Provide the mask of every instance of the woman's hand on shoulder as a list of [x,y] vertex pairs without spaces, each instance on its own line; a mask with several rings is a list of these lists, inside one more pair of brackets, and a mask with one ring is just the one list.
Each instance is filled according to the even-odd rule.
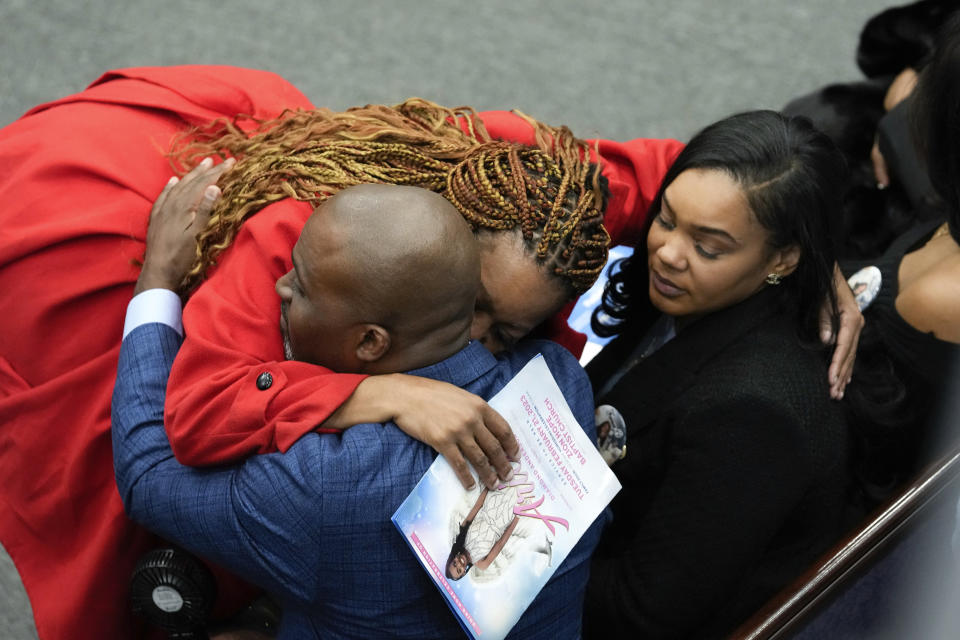
[[828,372],[831,397],[838,400],[843,398],[845,389],[852,376],[860,334],[864,325],[864,319],[860,311],[855,298],[839,268],[835,266],[834,275],[839,315],[836,336],[834,334],[830,317],[831,313],[827,303],[821,310],[821,340],[826,344],[835,344],[834,352]]
[[221,194],[215,182],[235,164],[232,158],[214,166],[212,159],[207,158],[181,179],[171,178],[155,202],[151,211],[147,235],[144,263],[133,294],[152,288],[165,288],[179,293],[181,282],[190,269],[196,257],[196,237],[206,226],[214,205]]
[[483,486],[494,489],[498,480],[507,481],[512,477],[511,459],[515,459],[519,453],[519,445],[507,422],[481,398],[452,384],[440,381],[403,374],[370,376],[362,382],[351,397],[323,424],[335,428],[346,428],[354,424],[392,420],[408,435],[429,445],[446,458],[465,488],[471,488],[475,482],[469,468],[472,464]]

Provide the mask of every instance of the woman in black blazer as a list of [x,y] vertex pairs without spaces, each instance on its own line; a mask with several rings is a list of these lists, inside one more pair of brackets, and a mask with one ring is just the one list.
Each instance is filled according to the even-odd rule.
[[821,553],[840,534],[847,483],[847,429],[839,403],[830,400],[826,376],[829,354],[818,339],[820,304],[836,309],[832,278],[833,255],[828,225],[838,212],[845,165],[830,141],[804,120],[764,111],[732,116],[695,135],[667,174],[655,203],[646,246],[628,259],[610,281],[594,325],[620,335],[589,366],[599,403],[614,406],[627,425],[627,455],[613,466],[624,488],[611,505],[612,516],[593,563],[585,620],[585,637],[717,637],[732,629]]

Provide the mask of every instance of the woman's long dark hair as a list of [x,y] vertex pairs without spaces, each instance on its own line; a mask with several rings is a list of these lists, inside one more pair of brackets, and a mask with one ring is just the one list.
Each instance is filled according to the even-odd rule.
[[[797,269],[779,285],[782,300],[796,313],[798,334],[803,343],[819,343],[819,313],[825,299],[836,314],[836,295],[833,278],[835,257],[830,226],[839,220],[846,170],[845,162],[830,139],[812,126],[806,118],[784,116],[772,111],[752,111],[731,116],[705,128],[691,140],[668,171],[649,212],[647,230],[660,209],[664,191],[680,173],[692,169],[707,169],[721,171],[730,176],[743,190],[753,214],[768,233],[770,247],[775,250],[795,245],[802,251]],[[616,335],[629,329],[645,328],[656,312],[649,301],[647,252],[644,242],[632,256],[615,267],[605,289],[600,307],[593,313],[593,330],[600,336]]]
[[[890,329],[875,316],[882,311],[873,306],[864,312],[866,323],[860,337],[853,379],[847,388],[845,402],[855,438],[854,467],[865,504],[871,506],[888,497],[904,479],[915,473],[928,453],[930,433],[930,400],[942,393],[899,366],[889,352],[882,333]],[[960,12],[956,12],[940,30],[914,92],[910,109],[914,138],[932,185],[946,207],[946,214],[951,236],[960,244],[960,183],[954,178],[960,174]],[[928,363],[933,371],[938,367],[935,363]]]
[[947,205],[947,216],[950,232],[955,241],[960,245],[960,137],[960,11],[944,24],[938,34],[932,57],[922,72],[915,90],[911,110],[915,136],[929,177],[934,188]]

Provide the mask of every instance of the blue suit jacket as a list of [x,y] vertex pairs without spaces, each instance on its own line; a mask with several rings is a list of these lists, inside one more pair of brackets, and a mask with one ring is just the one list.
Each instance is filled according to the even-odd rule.
[[[357,425],[340,434],[307,434],[285,454],[259,455],[235,467],[202,470],[181,466],[174,458],[162,424],[166,379],[181,341],[177,332],[162,324],[147,324],[133,330],[123,342],[113,403],[113,446],[118,487],[129,516],[171,541],[224,566],[270,592],[284,609],[279,637],[411,637],[463,637],[455,618],[389,518],[433,461],[435,454],[429,447],[406,436],[393,423]],[[594,439],[592,392],[585,374],[571,355],[551,342],[527,342],[505,357],[495,358],[476,342],[447,360],[411,373],[450,382],[488,399],[532,358],[541,351],[579,422]],[[598,540],[600,523],[596,521],[514,628],[510,637],[557,638],[578,637],[590,555]]]

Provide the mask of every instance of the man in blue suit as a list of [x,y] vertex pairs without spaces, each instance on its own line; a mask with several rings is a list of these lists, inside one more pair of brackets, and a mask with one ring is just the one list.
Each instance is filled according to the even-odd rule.
[[[139,289],[157,286],[136,296],[129,305],[113,403],[113,446],[118,487],[129,516],[171,541],[234,572],[267,590],[283,608],[279,637],[454,637],[461,634],[456,619],[389,519],[435,458],[433,450],[403,434],[393,423],[356,425],[339,434],[307,434],[285,453],[256,456],[235,467],[201,470],[181,466],[174,458],[163,427],[163,405],[168,372],[181,342],[175,282],[153,277],[149,252]],[[338,364],[338,357],[383,364],[378,372],[406,370],[415,375],[446,381],[488,399],[532,358],[542,353],[576,417],[594,439],[592,393],[585,374],[570,353],[550,342],[524,342],[510,353],[496,358],[467,336],[480,273],[476,243],[464,221],[450,204],[431,192],[409,187],[369,185],[348,189],[328,200],[309,220],[293,252],[296,269],[289,284],[303,300],[288,304],[282,324],[291,356]],[[524,614],[510,636],[544,638],[578,637],[590,555],[599,537],[599,522],[595,522]],[[404,286],[405,308],[378,309],[368,292]],[[357,334],[347,330],[363,312],[367,329]],[[415,266],[419,271],[416,287],[401,276]],[[364,270],[363,264],[392,264],[394,269]],[[349,278],[356,285],[348,290],[334,285]]]

